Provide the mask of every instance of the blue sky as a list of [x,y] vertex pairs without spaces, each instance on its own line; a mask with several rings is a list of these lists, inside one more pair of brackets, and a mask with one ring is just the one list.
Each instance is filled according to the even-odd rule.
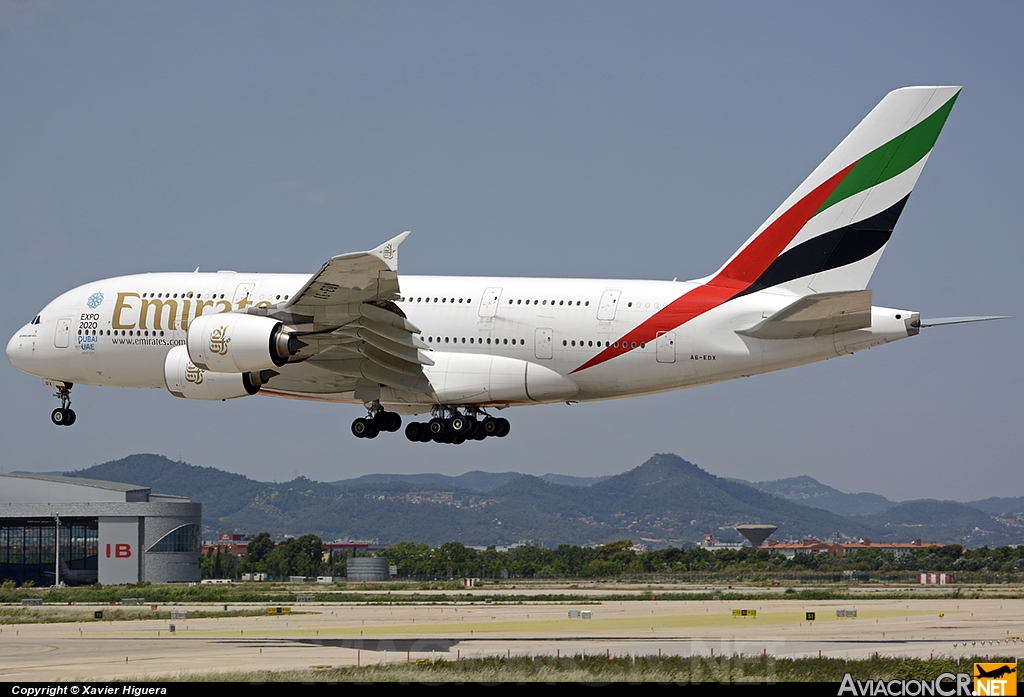
[[[965,87],[872,280],[876,304],[912,308],[928,317],[969,314],[1023,315],[1017,279],[1022,255],[1019,207],[1024,6],[1017,3],[569,3],[28,3],[0,1],[0,229],[6,244],[0,263],[0,328],[8,338],[54,296],[93,279],[139,272],[229,269],[312,273],[333,254],[370,248],[406,229],[401,268],[404,273],[672,279],[704,276],[718,267],[889,90],[909,84],[961,84]],[[595,404],[511,410],[512,436],[456,447],[413,445],[400,436],[356,441],[347,430],[359,407],[256,398],[211,404],[180,401],[165,391],[75,387],[76,426],[57,429],[50,424],[51,390],[8,365],[0,370],[0,440],[4,445],[3,471],[76,469],[137,452],[154,452],[263,479],[335,479],[373,472],[462,472],[470,470],[613,474],[636,466],[655,452],[675,452],[716,474],[760,480],[805,474],[847,491],[875,491],[895,499],[1024,496],[1019,319],[934,330],[905,342],[803,368],[660,396]]]

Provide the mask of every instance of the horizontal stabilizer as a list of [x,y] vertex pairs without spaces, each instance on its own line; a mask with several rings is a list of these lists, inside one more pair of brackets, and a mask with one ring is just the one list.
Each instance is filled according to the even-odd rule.
[[965,316],[963,317],[953,317],[930,319],[924,319],[920,320],[920,327],[929,327],[978,322],[1003,319],[1009,318],[1009,316]]
[[831,334],[871,327],[871,290],[858,290],[823,293],[805,296],[748,329],[738,330],[738,334],[754,338],[775,340],[798,339]]

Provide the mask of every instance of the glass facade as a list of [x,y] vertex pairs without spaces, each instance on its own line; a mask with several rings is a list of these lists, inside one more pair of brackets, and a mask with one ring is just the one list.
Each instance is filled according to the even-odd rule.
[[[12,580],[20,586],[30,580],[37,585],[53,585],[56,571],[55,540],[55,518],[7,518],[0,521],[0,581]],[[98,545],[99,527],[97,518],[62,518],[60,522],[60,555],[61,581],[68,584],[95,583],[98,576]]]
[[146,553],[177,553],[190,552],[197,553],[201,552],[201,537],[199,525],[190,523],[178,527],[165,535],[148,549]]

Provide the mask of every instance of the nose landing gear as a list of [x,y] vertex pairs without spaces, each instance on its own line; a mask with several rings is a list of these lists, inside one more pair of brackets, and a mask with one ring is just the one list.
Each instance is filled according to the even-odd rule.
[[55,425],[62,426],[69,426],[75,423],[76,419],[76,413],[70,408],[71,402],[71,397],[70,392],[72,387],[72,383],[56,383],[57,391],[53,396],[59,399],[61,403],[61,407],[53,410],[51,414],[51,420]]

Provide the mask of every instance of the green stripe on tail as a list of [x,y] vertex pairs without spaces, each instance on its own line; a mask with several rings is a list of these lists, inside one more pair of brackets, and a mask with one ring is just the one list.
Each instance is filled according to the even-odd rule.
[[931,151],[958,96],[959,91],[931,115],[912,128],[860,158],[854,167],[818,210],[817,214],[837,203],[902,173],[917,163]]

